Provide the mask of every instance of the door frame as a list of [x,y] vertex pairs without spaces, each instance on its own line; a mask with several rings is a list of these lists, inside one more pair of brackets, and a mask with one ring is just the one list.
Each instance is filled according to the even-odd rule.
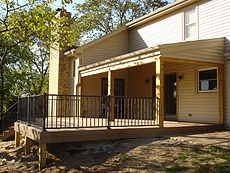
[[[176,109],[175,107],[176,111],[176,112],[177,113],[172,116],[167,116],[166,114],[166,110],[165,112],[166,108],[166,100],[164,97],[165,102],[164,100],[164,120],[172,120],[176,121],[178,120],[179,104],[179,99],[178,95],[179,97],[178,90],[179,92],[178,87],[179,89],[178,82],[178,73],[176,72],[172,72],[168,73],[165,73],[164,75],[164,79],[165,81],[165,76],[167,75],[171,75],[175,74],[176,78]],[[156,96],[155,91],[156,93],[156,81],[155,83],[156,79],[155,80],[156,76],[157,75],[152,75],[152,97],[155,98]],[[164,95],[166,95],[165,89],[164,91]],[[164,80],[164,84],[165,86],[165,82]]]
[[164,76],[164,86],[167,86],[166,85],[166,76],[170,76],[170,75],[174,77],[175,75],[176,89],[176,96],[175,94],[176,98],[175,109],[175,114],[167,114],[167,110],[166,112],[167,106],[167,98],[166,98],[167,96],[166,87],[165,87],[164,92],[164,120],[176,120],[178,119],[177,114],[178,116],[178,83],[177,76],[177,72],[172,72],[170,73],[165,73]]

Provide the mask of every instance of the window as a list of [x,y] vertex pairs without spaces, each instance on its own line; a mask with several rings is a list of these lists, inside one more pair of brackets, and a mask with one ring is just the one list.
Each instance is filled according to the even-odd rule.
[[195,7],[193,8],[188,10],[184,12],[184,38],[185,40],[188,39],[196,38],[197,34],[197,20],[196,9]]
[[73,65],[72,68],[72,76],[75,77],[76,69],[76,61],[74,59],[72,65]]
[[218,87],[216,86],[218,85],[217,82],[218,81],[217,78],[217,69],[206,69],[202,70],[199,70],[199,92],[208,91],[217,91]]

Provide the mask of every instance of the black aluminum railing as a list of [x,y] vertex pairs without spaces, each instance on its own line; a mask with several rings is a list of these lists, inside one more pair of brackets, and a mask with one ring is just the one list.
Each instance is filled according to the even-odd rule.
[[146,126],[153,126],[158,125],[156,122],[156,118],[159,114],[158,109],[159,103],[159,99],[148,97],[133,97],[111,96],[94,96],[72,95],[60,95],[44,94],[44,95],[24,97],[19,99],[18,120],[24,123],[38,127],[42,129],[71,128],[84,128],[107,127],[107,128],[114,127],[123,127]]

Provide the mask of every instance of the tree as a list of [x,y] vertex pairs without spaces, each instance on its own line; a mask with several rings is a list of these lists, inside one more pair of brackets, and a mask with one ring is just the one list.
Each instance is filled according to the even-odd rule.
[[[76,44],[72,36],[72,32],[66,24],[70,20],[64,16],[60,18],[55,17],[56,11],[51,9],[50,4],[54,2],[54,0],[49,0],[45,1],[39,0],[27,0],[23,1],[13,0],[0,0],[0,94],[0,112],[6,109],[11,103],[17,95],[28,94],[39,94],[46,89],[44,87],[47,83],[47,71],[48,73],[47,58],[49,55],[49,49],[50,45],[60,44],[63,45],[68,42],[68,47],[72,44]],[[71,0],[62,0],[62,4],[71,2]],[[3,118],[1,113],[1,122]]]
[[168,4],[168,1],[156,0],[109,0],[111,1],[105,0],[87,0],[82,4],[76,4],[76,13],[74,17],[75,21],[75,25],[78,29],[80,34],[82,34],[82,38],[87,38],[87,41],[91,41],[101,36],[109,33],[115,30],[124,25],[128,22],[133,20],[146,14]]

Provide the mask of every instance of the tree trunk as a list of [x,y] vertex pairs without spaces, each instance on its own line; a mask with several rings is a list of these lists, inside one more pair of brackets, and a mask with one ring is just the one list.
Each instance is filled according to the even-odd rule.
[[4,98],[4,91],[3,93],[4,88],[4,84],[3,69],[3,65],[1,65],[0,68],[0,72],[1,86],[1,92],[0,107],[0,112],[1,116],[0,125],[0,134],[4,133],[3,132],[3,112]]

